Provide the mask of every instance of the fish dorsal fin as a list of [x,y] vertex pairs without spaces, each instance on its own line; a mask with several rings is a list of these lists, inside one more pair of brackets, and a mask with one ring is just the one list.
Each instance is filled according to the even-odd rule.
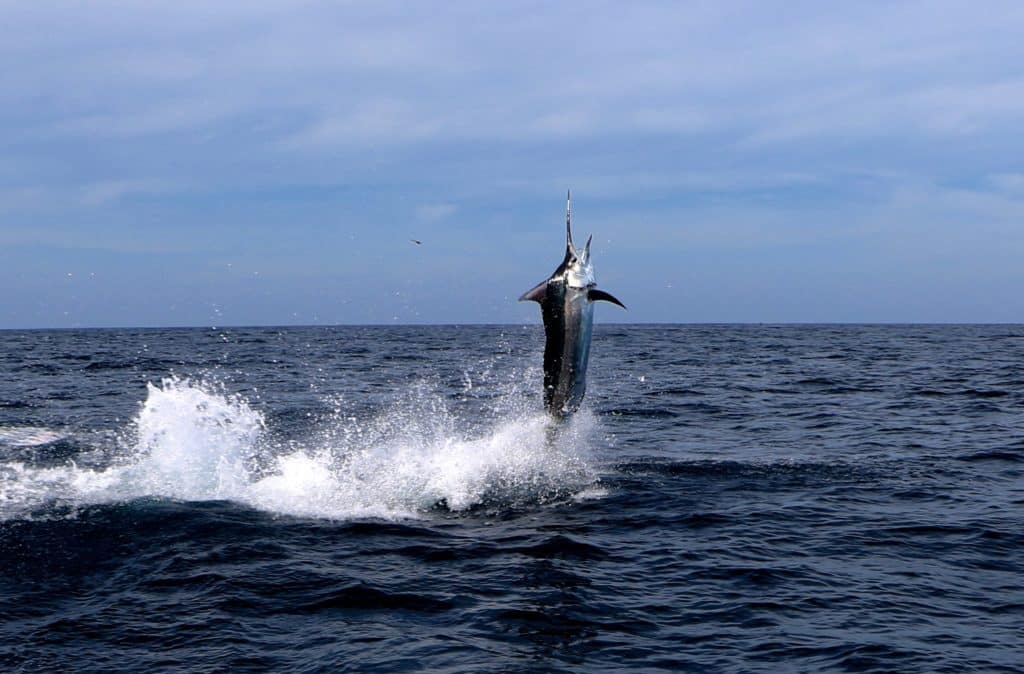
[[579,257],[572,238],[571,227],[571,193],[567,190],[566,219],[566,248],[564,257],[557,273],[561,271],[575,259]]
[[571,251],[575,252],[575,248],[572,240],[571,227],[571,192],[567,190],[566,221],[566,233],[567,249]]
[[627,308],[622,302],[609,293],[595,288],[590,288],[588,291],[588,298],[591,302],[602,301],[606,301],[617,305],[625,309]]

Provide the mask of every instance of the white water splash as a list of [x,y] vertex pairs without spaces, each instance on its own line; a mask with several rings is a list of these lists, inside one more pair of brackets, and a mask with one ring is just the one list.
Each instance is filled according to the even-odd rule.
[[219,498],[230,499],[243,497],[248,485],[244,461],[254,450],[265,425],[263,418],[242,399],[218,394],[176,379],[167,379],[160,387],[147,384],[148,397],[136,420],[137,432],[136,452],[140,457],[139,462],[126,471],[126,478],[133,491],[188,500]]
[[595,479],[581,448],[594,420],[584,416],[558,432],[557,442],[552,443],[550,423],[545,414],[515,414],[475,437],[463,437],[457,432],[458,420],[443,406],[440,396],[416,389],[410,399],[384,413],[363,420],[341,414],[321,424],[301,447],[291,443],[285,451],[275,447],[262,415],[240,397],[227,395],[205,385],[171,378],[148,388],[147,398],[134,422],[122,458],[103,470],[71,465],[41,469],[21,463],[0,464],[0,520],[23,516],[49,502],[76,506],[157,497],[191,501],[228,499],[275,513],[338,519],[365,517],[400,518],[417,516],[440,503],[455,511],[483,504],[539,503],[583,489]]

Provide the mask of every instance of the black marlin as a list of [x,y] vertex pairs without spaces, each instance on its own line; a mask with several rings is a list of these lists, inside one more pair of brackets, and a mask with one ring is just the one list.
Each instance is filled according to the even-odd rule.
[[574,246],[571,231],[571,201],[567,193],[566,228],[566,250],[564,259],[551,276],[520,297],[520,301],[528,300],[538,302],[541,306],[546,337],[544,357],[544,403],[549,413],[560,418],[570,415],[578,409],[584,396],[593,322],[593,303],[600,300],[611,302],[625,308],[624,304],[610,294],[597,289],[590,257],[591,236],[587,241],[582,253]]

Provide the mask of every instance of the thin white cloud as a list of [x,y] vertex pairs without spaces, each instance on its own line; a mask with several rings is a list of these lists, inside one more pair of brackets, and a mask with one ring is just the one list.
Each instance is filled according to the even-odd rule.
[[165,105],[159,104],[139,110],[122,110],[117,112],[89,115],[62,120],[45,129],[36,130],[39,136],[72,136],[88,138],[103,138],[118,137],[128,139],[200,128],[237,115],[239,111],[230,105],[220,104],[207,100],[177,100]]
[[334,149],[338,146],[399,145],[437,137],[444,125],[441,121],[418,115],[415,108],[399,100],[377,100],[363,102],[349,112],[321,119],[283,141],[282,146],[287,149]]
[[125,198],[142,195],[155,195],[181,191],[181,186],[176,186],[162,181],[134,179],[135,180],[115,180],[92,183],[84,186],[81,190],[80,203],[86,206],[100,206],[107,205]]
[[1003,173],[989,176],[989,182],[999,191],[1013,195],[1024,197],[1024,173]]
[[[672,253],[702,246],[768,247],[874,234],[865,223],[931,236],[960,234],[979,222],[1013,246],[1023,182],[1013,168],[1024,147],[1016,128],[1024,113],[1023,45],[1018,35],[1024,12],[1020,3],[991,2],[982,11],[962,3],[923,1],[836,5],[796,2],[538,4],[533,2],[392,4],[256,2],[216,5],[163,2],[10,4],[0,27],[0,59],[9,64],[0,93],[0,228],[50,220],[54,238],[112,215],[110,229],[135,227],[139,243],[179,235],[154,222],[170,213],[213,244],[247,223],[308,233],[345,210],[344,227],[405,217],[445,224],[487,202],[484,215],[524,237],[546,225],[534,217],[539,200],[550,200],[556,239],[561,191],[570,186],[578,197],[581,226],[627,241],[623,247],[660,246]],[[218,229],[177,195],[195,188],[218,198]],[[914,245],[911,233],[891,245]]]
[[458,209],[456,205],[451,203],[433,203],[429,204],[423,204],[416,207],[416,216],[418,220],[428,223],[434,223],[448,218],[454,214]]
[[14,186],[0,189],[0,214],[33,211],[44,208],[50,204],[52,199],[52,192],[44,187],[36,186]]
[[[11,38],[6,59],[30,65],[13,72],[2,96],[16,102],[47,96],[61,104],[32,123],[38,128],[85,137],[135,137],[196,128],[270,114],[291,114],[293,124],[281,126],[276,145],[295,149],[374,142],[398,146],[429,141],[598,139],[610,135],[723,132],[756,144],[841,134],[886,135],[897,125],[907,134],[977,132],[1020,110],[1020,88],[1007,65],[1023,54],[1014,37],[998,30],[1022,10],[977,12],[953,3],[938,11],[933,3],[908,2],[841,9],[810,5],[777,9],[754,3],[688,6],[658,5],[577,7],[514,5],[503,11],[469,4],[429,9],[311,4],[299,8],[272,2],[214,12],[191,6],[117,4],[119,23],[100,22],[101,11],[19,9],[0,38]],[[42,26],[58,17],[57,40],[42,40]],[[38,37],[17,39],[19,29]]]

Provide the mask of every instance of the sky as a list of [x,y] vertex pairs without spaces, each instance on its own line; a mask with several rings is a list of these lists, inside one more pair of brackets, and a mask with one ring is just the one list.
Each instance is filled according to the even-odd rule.
[[630,306],[598,305],[597,322],[1024,322],[1024,2],[400,2],[0,2],[0,328],[539,322],[538,306],[515,299],[552,272],[564,254],[564,193],[571,187],[577,240],[591,233],[598,284]]

